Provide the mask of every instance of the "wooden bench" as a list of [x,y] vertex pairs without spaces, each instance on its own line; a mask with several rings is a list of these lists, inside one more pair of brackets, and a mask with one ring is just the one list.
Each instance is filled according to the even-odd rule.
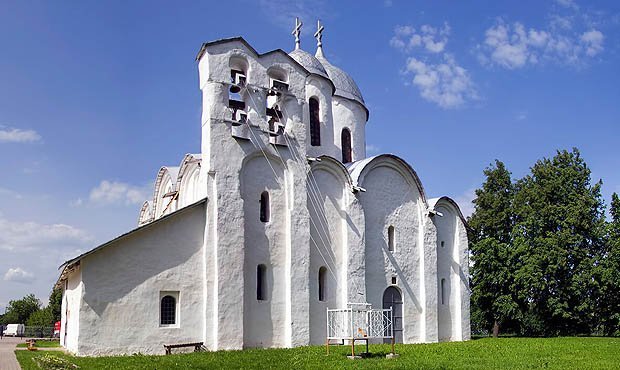
[[166,355],[170,355],[172,350],[172,349],[176,348],[191,347],[195,347],[194,351],[196,352],[201,351],[203,346],[203,342],[196,342],[194,343],[184,343],[180,344],[164,345],[165,349]]

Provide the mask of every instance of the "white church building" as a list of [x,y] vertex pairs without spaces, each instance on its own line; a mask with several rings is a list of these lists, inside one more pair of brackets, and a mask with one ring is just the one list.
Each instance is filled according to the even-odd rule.
[[295,48],[290,54],[280,49],[260,54],[240,36],[204,43],[196,56],[202,95],[201,153],[185,155],[179,166],[163,166],[157,174],[153,198],[143,203],[137,228],[62,264],[57,286],[63,288],[61,345],[76,355],[162,354],[165,344],[201,342],[210,350],[235,349],[254,347],[289,347],[324,344],[326,340],[326,309],[345,308],[350,303],[369,303],[374,308],[393,308],[395,342],[410,343],[469,340],[470,336],[470,294],[468,284],[468,245],[465,221],[456,203],[446,196],[429,200],[417,174],[405,160],[390,154],[367,157],[365,132],[369,111],[353,78],[324,58],[321,41],[322,26],[315,35],[319,44],[314,55],[300,49],[299,32],[302,23],[297,23]]

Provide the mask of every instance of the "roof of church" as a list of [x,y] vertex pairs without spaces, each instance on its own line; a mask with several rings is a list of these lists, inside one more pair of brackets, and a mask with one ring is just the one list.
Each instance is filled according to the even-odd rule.
[[445,201],[452,205],[456,210],[458,214],[457,213],[458,216],[462,221],[466,228],[470,228],[468,223],[461,210],[457,202],[452,199],[451,198],[446,196],[441,196],[443,197],[433,198],[428,200],[428,202],[429,208],[434,210],[437,203],[441,201]]
[[335,95],[347,98],[356,101],[365,106],[364,100],[360,90],[353,78],[341,69],[333,65],[320,53],[316,58],[320,62],[327,72],[328,75],[336,87]]
[[311,73],[319,75],[325,78],[330,79],[326,70],[319,60],[314,56],[307,52],[301,49],[294,49],[289,55],[296,61]]
[[154,225],[158,224],[164,220],[174,217],[185,211],[206,203],[209,198],[205,198],[172,212],[152,221],[136,228],[98,246],[72,259],[66,261],[61,265],[59,266],[59,270],[62,270],[56,284],[57,285],[66,278],[66,274],[68,273],[67,268],[71,269],[71,267],[80,261],[85,257],[110,245],[118,241]]
[[402,166],[412,177],[416,185],[424,203],[428,205],[428,203],[424,189],[420,180],[416,172],[411,165],[401,158],[393,154],[382,154],[365,158],[364,159],[347,164],[346,166],[351,175],[352,180],[355,185],[359,185],[360,177],[365,168],[375,160],[386,159],[394,161]]

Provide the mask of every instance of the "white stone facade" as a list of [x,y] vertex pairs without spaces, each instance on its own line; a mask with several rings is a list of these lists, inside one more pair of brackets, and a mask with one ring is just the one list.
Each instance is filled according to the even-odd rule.
[[[319,47],[316,57],[297,48],[290,55],[280,49],[260,55],[241,37],[205,43],[197,56],[202,103],[202,153],[185,155],[179,167],[162,167],[156,178],[154,197],[141,208],[138,228],[65,263],[57,285],[64,287],[61,342],[70,352],[82,355],[164,353],[164,344],[202,342],[211,350],[257,347],[289,347],[325,343],[327,308],[345,308],[349,302],[367,302],[378,309],[387,304],[401,306],[398,340],[408,343],[466,340],[470,338],[467,237],[464,220],[456,203],[448,198],[428,199],[416,173],[404,160],[389,154],[366,158],[365,127],[369,113],[357,85],[345,72],[328,63]],[[395,287],[401,300],[385,301],[386,288]],[[163,309],[164,297],[175,304]],[[318,104],[318,113],[311,108],[313,98]]]

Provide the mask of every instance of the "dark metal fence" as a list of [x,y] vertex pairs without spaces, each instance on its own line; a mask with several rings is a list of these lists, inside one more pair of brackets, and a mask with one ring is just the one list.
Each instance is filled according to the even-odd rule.
[[24,337],[43,338],[52,338],[54,335],[54,327],[52,326],[49,327],[45,326],[25,326],[25,330],[23,335]]

